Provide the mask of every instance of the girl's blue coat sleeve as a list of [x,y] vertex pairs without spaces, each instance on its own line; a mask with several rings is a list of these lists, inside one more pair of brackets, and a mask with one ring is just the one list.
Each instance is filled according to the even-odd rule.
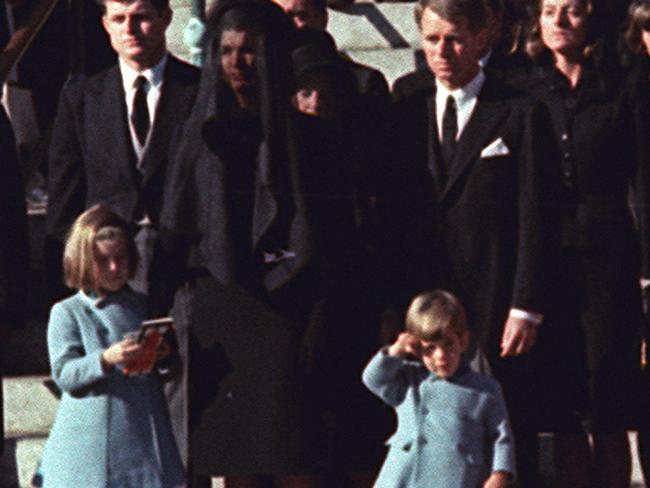
[[55,304],[51,311],[48,327],[47,339],[52,375],[55,382],[63,391],[71,393],[92,385],[110,374],[103,371],[100,358],[104,349],[98,345],[97,349],[89,351],[84,347],[82,335],[91,331],[85,331],[78,314],[73,307],[68,306],[69,302],[62,302]]

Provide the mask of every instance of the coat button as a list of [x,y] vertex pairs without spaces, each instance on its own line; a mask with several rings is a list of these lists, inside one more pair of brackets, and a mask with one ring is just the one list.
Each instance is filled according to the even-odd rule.
[[406,452],[410,451],[411,447],[412,447],[412,443],[408,442],[410,443],[405,444],[402,448],[402,450]]
[[562,134],[561,139],[563,141],[567,141],[568,139],[568,135],[566,132]]
[[230,390],[226,392],[225,396],[228,400],[232,400],[234,397],[234,393]]
[[422,408],[422,413],[423,415],[427,415],[429,414],[429,410],[426,408]]

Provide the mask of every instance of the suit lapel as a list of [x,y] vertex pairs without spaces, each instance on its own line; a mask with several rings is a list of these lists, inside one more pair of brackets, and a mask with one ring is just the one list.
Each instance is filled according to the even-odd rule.
[[495,136],[501,124],[508,114],[510,110],[508,106],[495,96],[487,81],[479,95],[478,100],[473,112],[458,141],[454,159],[449,171],[449,175],[443,192],[439,193],[441,199],[445,198],[466,172],[479,160],[480,152]]
[[112,166],[116,166],[116,174],[123,175],[131,175],[131,181],[137,186],[140,177],[136,168],[136,158],[132,145],[126,110],[125,97],[121,76],[118,65],[115,65],[107,74],[97,96],[96,113],[93,120],[101,121],[102,133],[100,134],[102,147],[106,148],[107,154],[107,162]]

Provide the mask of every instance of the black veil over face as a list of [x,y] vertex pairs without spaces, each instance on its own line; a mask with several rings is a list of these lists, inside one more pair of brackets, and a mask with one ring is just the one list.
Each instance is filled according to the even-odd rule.
[[256,40],[255,61],[259,107],[259,117],[264,138],[273,157],[273,166],[279,158],[286,159],[286,144],[291,77],[291,62],[290,55],[293,33],[293,26],[290,20],[279,6],[270,0],[218,0],[207,19],[209,38],[208,51],[195,107],[196,116],[201,113],[202,122],[216,123],[220,125],[227,124],[232,96],[231,90],[222,79],[220,60],[220,42],[222,33],[228,30],[251,32]]

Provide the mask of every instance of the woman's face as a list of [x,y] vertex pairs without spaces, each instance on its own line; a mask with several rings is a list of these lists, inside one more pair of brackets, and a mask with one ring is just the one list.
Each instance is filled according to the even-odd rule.
[[589,13],[586,3],[580,0],[542,0],[540,20],[540,27],[542,42],[552,53],[567,56],[575,56],[580,54],[586,43],[588,31],[588,19]]
[[222,79],[232,88],[235,93],[240,94],[257,85],[256,56],[256,36],[246,31],[226,30],[221,35],[219,54],[222,70]]
[[643,45],[645,48],[647,54],[650,58],[650,26],[647,30],[645,29],[641,30],[641,38]]
[[309,115],[322,117],[328,119],[335,119],[337,114],[340,101],[338,100],[334,77],[324,70],[312,70],[301,76],[294,94],[292,98],[292,102],[295,108],[301,112]]

